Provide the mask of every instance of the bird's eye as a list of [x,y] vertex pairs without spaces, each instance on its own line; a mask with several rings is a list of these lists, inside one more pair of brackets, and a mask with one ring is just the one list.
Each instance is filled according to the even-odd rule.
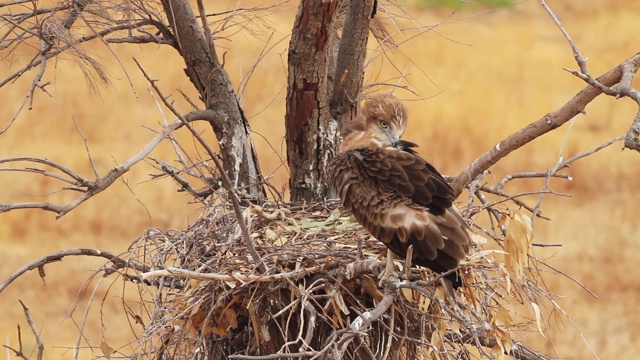
[[380,126],[384,129],[388,128],[389,126],[387,122],[385,121],[380,121]]

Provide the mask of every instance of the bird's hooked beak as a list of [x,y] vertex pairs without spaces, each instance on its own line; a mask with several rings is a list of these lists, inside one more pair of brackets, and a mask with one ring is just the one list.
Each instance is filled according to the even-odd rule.
[[398,142],[400,138],[400,136],[395,134],[391,134],[389,137],[390,141],[392,146],[395,147]]

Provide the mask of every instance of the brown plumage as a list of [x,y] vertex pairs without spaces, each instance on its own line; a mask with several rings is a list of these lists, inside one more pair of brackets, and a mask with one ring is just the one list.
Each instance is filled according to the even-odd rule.
[[[437,170],[414,151],[415,144],[399,139],[406,127],[407,111],[404,105],[394,96],[386,94],[377,96],[366,102],[359,117],[343,129],[344,141],[340,144],[339,153],[331,162],[329,172],[331,176],[329,183],[346,208],[351,211],[361,225],[399,257],[405,258],[409,246],[413,245],[412,263],[426,267],[440,273],[455,269],[468,252],[470,240],[466,224],[453,205],[453,191]],[[455,272],[447,276],[455,288],[462,283]]]

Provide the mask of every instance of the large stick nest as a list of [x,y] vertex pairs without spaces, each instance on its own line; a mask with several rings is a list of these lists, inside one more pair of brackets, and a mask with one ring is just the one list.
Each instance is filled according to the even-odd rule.
[[[148,264],[153,270],[142,275],[141,294],[146,315],[136,315],[146,330],[140,338],[141,352],[159,359],[285,359],[300,358],[323,359],[386,359],[503,357],[508,353],[519,358],[540,359],[544,358],[511,339],[519,330],[539,330],[540,313],[530,311],[547,293],[536,284],[537,272],[524,263],[518,276],[516,263],[503,263],[501,251],[481,250],[479,244],[462,267],[466,284],[456,292],[456,300],[444,294],[438,276],[429,270],[413,266],[410,271],[401,271],[400,279],[393,277],[383,283],[378,279],[386,252],[384,245],[375,240],[343,210],[322,204],[308,207],[294,206],[274,208],[246,207],[241,220],[249,226],[251,240],[268,270],[262,273],[244,244],[236,216],[229,206],[216,205],[185,231],[151,229],[131,246],[131,259]],[[529,306],[523,317],[517,314],[522,305]]]

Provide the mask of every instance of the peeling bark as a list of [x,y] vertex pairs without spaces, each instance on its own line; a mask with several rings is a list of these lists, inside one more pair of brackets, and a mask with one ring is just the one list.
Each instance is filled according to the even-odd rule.
[[[340,139],[338,129],[340,124],[355,116],[357,109],[357,100],[362,88],[364,62],[366,55],[366,47],[370,23],[376,4],[375,0],[356,1],[336,0],[332,1],[304,0],[300,3],[289,48],[289,78],[287,98],[286,129],[287,157],[290,170],[290,188],[292,201],[317,201],[325,198],[327,190],[326,178],[331,175],[325,173],[328,162],[334,155]],[[337,34],[341,24],[337,16],[346,9],[342,38]]]
[[288,61],[289,79],[287,96],[286,129],[287,157],[290,170],[290,188],[292,201],[315,201],[323,199],[326,190],[325,171],[327,163],[334,153],[338,137],[337,125],[333,120],[329,111],[328,81],[327,76],[330,60],[333,55],[332,49],[335,38],[333,29],[337,12],[338,0],[327,1],[317,0],[301,0],[296,18],[289,48]]

